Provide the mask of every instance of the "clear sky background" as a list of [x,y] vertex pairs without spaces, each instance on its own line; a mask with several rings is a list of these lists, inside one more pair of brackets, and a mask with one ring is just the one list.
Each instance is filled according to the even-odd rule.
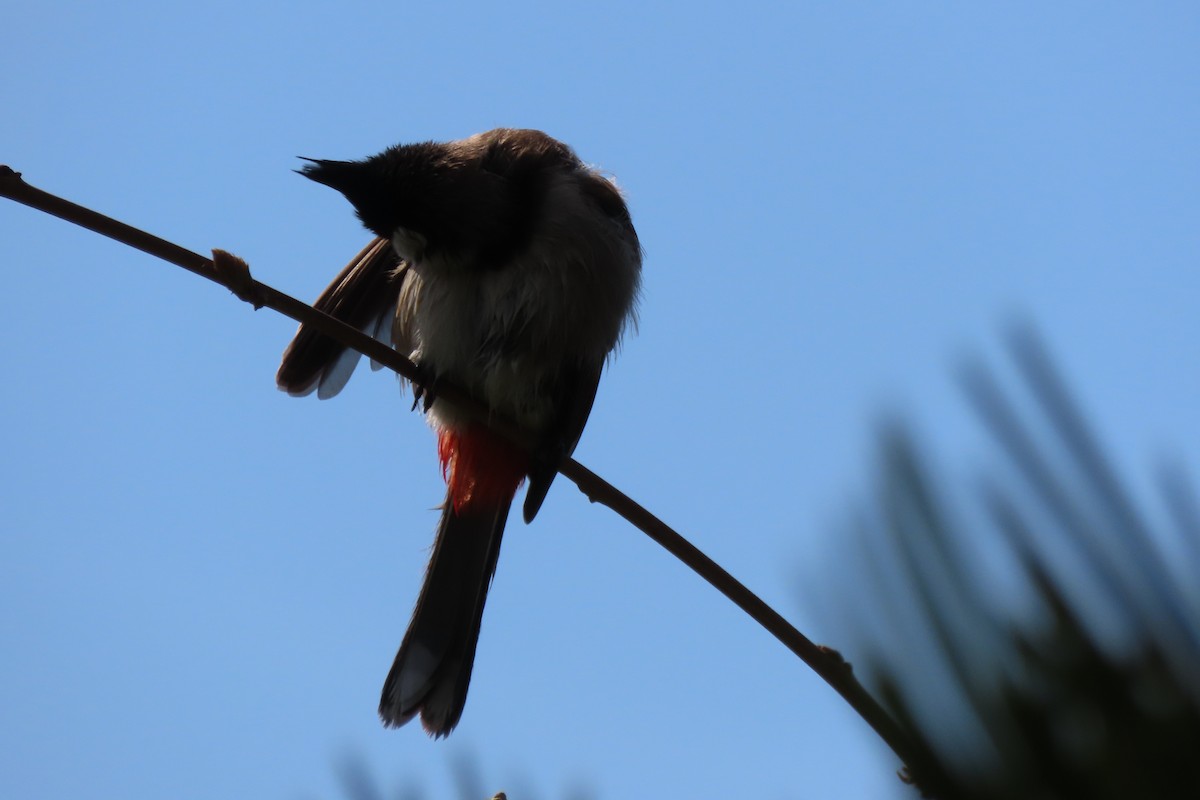
[[[647,253],[640,328],[607,375],[577,457],[673,524],[820,642],[849,646],[834,621],[855,590],[838,530],[870,479],[877,420],[891,409],[910,415],[948,465],[971,464],[983,441],[950,374],[964,352],[995,353],[1003,324],[1016,314],[1035,321],[1115,457],[1140,489],[1160,457],[1173,454],[1196,478],[1200,459],[1200,13],[1194,3],[738,4],[65,3],[46,0],[9,7],[0,55],[0,158],[35,184],[202,252],[220,246],[248,259],[257,278],[310,301],[367,239],[341,196],[292,174],[297,155],[354,159],[403,141],[456,138],[501,125],[544,129],[619,177]],[[452,796],[455,759],[474,761],[485,789],[518,798],[562,796],[583,787],[600,797],[895,797],[894,759],[828,688],[761,629],[649,541],[560,479],[533,526],[512,520],[489,601],[466,716],[449,741],[432,742],[416,726],[386,732],[374,716],[379,690],[412,610],[443,491],[432,436],[387,374],[362,370],[336,400],[292,399],[274,389],[273,374],[295,324],[180,270],[18,205],[0,201],[0,255],[7,299],[0,320],[0,471],[0,797],[342,798],[337,764],[354,755],[381,784]]]

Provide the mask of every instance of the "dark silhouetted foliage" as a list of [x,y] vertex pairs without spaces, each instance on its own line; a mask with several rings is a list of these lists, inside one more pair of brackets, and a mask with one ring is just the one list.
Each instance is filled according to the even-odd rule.
[[1012,338],[1012,351],[1028,395],[1021,404],[1002,390],[993,373],[974,365],[964,372],[966,390],[1003,455],[969,484],[934,473],[904,425],[888,425],[882,436],[882,470],[876,494],[857,521],[868,579],[856,583],[855,618],[861,625],[860,665],[869,683],[918,744],[920,758],[908,766],[923,793],[945,800],[1108,798],[1135,799],[1200,797],[1200,524],[1192,496],[1177,475],[1164,481],[1168,522],[1152,525],[1110,466],[1035,337],[1021,331]]

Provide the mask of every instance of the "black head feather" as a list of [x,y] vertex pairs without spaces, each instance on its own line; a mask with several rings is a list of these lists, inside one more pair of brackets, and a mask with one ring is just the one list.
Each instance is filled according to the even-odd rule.
[[296,171],[303,176],[339,191],[354,206],[363,225],[380,237],[389,238],[399,223],[399,218],[395,188],[389,185],[387,174],[371,161],[342,161],[304,158],[308,163]]
[[[470,256],[470,262],[484,268],[502,263],[527,243],[555,176],[582,167],[573,152],[565,145],[538,131],[498,129],[454,142],[427,142],[395,146],[365,160],[349,161],[310,159],[298,172],[308,178],[338,190],[351,202],[364,225],[378,236],[389,240],[399,227],[422,235],[430,252],[456,251]],[[624,207],[615,191],[616,204]]]

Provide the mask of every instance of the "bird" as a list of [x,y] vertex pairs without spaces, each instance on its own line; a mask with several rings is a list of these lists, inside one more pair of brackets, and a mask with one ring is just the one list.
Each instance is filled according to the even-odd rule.
[[[458,140],[397,145],[362,160],[307,159],[299,174],[341,192],[373,238],[317,298],[315,307],[388,343],[415,362],[425,379],[414,391],[437,438],[438,456],[447,487],[424,580],[411,619],[381,693],[379,716],[386,727],[400,727],[418,715],[426,732],[437,739],[449,735],[463,714],[486,600],[511,505],[522,482],[528,482],[522,513],[527,524],[537,515],[563,459],[573,453],[592,408],[602,371],[627,331],[636,325],[643,253],[625,198],[609,175],[583,162],[569,146],[537,130],[499,128]],[[360,355],[303,323],[286,349],[276,377],[279,388],[292,395],[335,396],[349,380]],[[438,382],[454,383],[527,432],[535,443],[528,450],[512,443],[437,394]]]

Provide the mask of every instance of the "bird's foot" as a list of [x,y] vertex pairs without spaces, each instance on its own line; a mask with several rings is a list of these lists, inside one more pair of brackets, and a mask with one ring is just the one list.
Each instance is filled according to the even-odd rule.
[[412,410],[416,410],[419,404],[423,413],[428,413],[436,399],[439,377],[430,370],[417,364],[420,375],[419,380],[412,383],[413,393],[413,398]]

